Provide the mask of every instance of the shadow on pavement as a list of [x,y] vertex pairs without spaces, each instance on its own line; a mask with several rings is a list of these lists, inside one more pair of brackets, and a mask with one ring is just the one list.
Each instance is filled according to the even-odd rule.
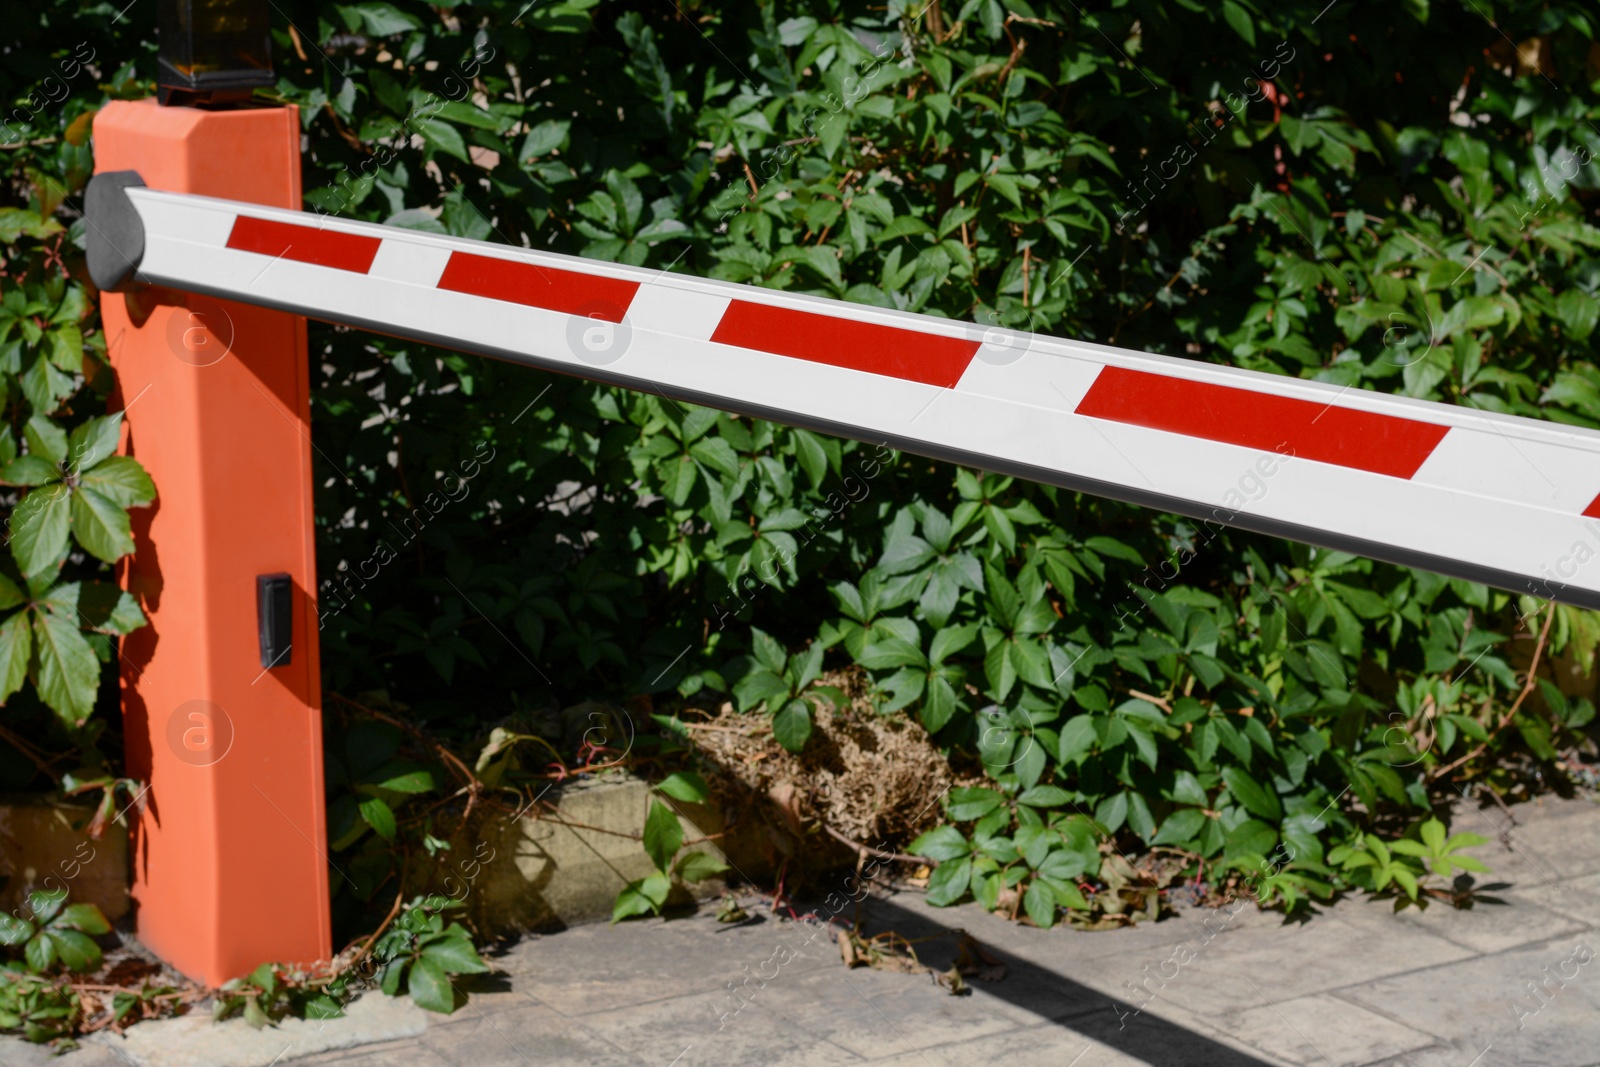
[[[1256,1058],[1138,1008],[983,941],[984,953],[1006,965],[1004,979],[969,983],[975,994],[998,999],[1154,1067],[1271,1067],[1270,1062]],[[917,945],[919,959],[942,972],[956,961],[958,927],[950,927],[884,899],[870,899],[863,912],[863,934],[869,936],[890,930],[910,940],[930,939]]]

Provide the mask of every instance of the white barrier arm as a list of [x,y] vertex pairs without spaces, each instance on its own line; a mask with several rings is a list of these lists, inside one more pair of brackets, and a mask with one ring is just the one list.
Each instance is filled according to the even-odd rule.
[[131,281],[207,294],[625,386],[977,467],[1600,609],[1600,433],[1534,420],[885,309],[378,225],[144,188],[125,172],[97,177],[89,195],[91,269],[106,289]]

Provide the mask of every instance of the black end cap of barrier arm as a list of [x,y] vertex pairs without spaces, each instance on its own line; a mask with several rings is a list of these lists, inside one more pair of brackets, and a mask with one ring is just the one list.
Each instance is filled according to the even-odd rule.
[[125,291],[130,286],[145,249],[144,229],[141,218],[124,191],[131,187],[146,187],[136,170],[97,173],[90,179],[85,193],[86,255],[89,274],[95,285],[103,291]]

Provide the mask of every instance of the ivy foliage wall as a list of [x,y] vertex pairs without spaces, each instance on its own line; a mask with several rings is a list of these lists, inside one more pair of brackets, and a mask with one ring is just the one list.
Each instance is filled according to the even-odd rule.
[[[1540,0],[1228,1],[949,2],[418,3],[372,0],[275,7],[276,99],[301,106],[308,210],[1072,337],[1592,427],[1600,426],[1600,374],[1591,361],[1600,306],[1600,50],[1592,8]],[[815,671],[859,664],[883,690],[882,711],[911,715],[990,785],[950,800],[937,896],[987,899],[1027,878],[1042,919],[1095,862],[1084,827],[1216,860],[1289,853],[1309,871],[1362,829],[1413,827],[1445,785],[1552,763],[1578,742],[1592,706],[1522,677],[1546,620],[1550,647],[1593,647],[1592,618],[1520,596],[636,394],[313,323],[323,658],[331,691],[385,690],[436,730],[467,739],[499,719],[598,696],[684,697],[770,715],[788,745],[802,747],[819,709],[795,698]],[[108,93],[136,93],[153,71],[153,11],[82,3],[8,5],[5,91],[29,113],[11,124],[12,202],[70,222],[86,169],[83,116]],[[96,56],[54,102],[39,91],[83,40]],[[1271,493],[1271,473],[1240,471],[1243,496]]]

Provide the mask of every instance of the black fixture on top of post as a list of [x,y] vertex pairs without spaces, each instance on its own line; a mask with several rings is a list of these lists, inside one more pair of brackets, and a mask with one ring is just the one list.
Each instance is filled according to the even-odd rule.
[[214,106],[245,102],[256,88],[276,84],[270,56],[270,0],[161,0],[159,7],[158,101],[163,105]]

